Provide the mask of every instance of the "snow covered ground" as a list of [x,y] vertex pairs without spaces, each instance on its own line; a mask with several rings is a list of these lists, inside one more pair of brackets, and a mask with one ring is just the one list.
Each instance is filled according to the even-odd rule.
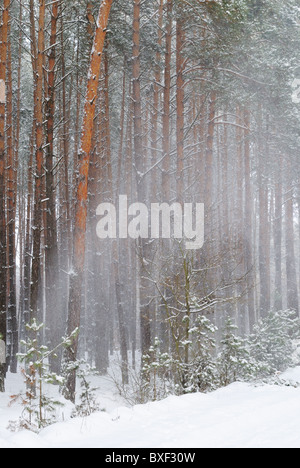
[[[99,404],[107,410],[85,418],[69,419],[70,407],[65,408],[64,421],[51,426],[41,431],[38,435],[25,430],[15,433],[10,432],[7,427],[9,421],[18,419],[21,407],[17,404],[8,408],[11,394],[22,388],[22,378],[10,375],[7,382],[7,393],[0,395],[0,448],[161,448],[300,448],[300,387],[269,385],[250,385],[242,383],[236,383],[210,394],[193,394],[180,397],[170,397],[163,401],[140,405],[130,408],[125,406],[121,398],[117,395],[112,382],[106,378],[99,378]],[[292,382],[300,382],[300,367],[288,371],[281,377]]]

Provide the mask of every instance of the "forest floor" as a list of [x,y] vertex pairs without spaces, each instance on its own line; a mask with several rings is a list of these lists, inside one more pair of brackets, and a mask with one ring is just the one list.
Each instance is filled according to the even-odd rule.
[[104,377],[97,378],[99,404],[105,410],[83,418],[70,418],[72,406],[67,403],[61,415],[62,421],[44,429],[38,434],[25,430],[13,433],[7,429],[9,421],[18,419],[22,408],[18,402],[9,408],[10,396],[23,388],[22,377],[18,375],[8,375],[6,393],[0,395],[0,448],[221,448],[300,448],[300,366],[286,372],[279,377],[287,384],[281,385],[236,383],[209,394],[191,394],[180,397],[172,396],[162,401],[129,407],[118,394],[111,379]]

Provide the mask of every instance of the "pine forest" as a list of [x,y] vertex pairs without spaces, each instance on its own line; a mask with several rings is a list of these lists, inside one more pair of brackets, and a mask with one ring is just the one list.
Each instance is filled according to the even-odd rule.
[[[84,372],[106,377],[114,361],[116,388],[129,403],[141,404],[174,396],[215,391],[238,381],[273,379],[292,366],[299,365],[300,314],[300,6],[296,0],[0,0],[0,392],[6,392],[8,376],[22,374],[28,391],[24,402],[30,417],[22,421],[23,428],[32,428],[35,418],[29,408],[41,387],[41,382],[53,380],[64,399],[75,405],[80,392],[79,379],[86,385],[81,405],[76,406],[77,416],[91,410],[92,393]],[[42,428],[48,421],[39,410],[35,423]]]

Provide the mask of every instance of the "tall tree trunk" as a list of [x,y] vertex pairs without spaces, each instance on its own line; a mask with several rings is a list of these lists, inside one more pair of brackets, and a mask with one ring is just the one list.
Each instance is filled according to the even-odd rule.
[[[33,246],[32,269],[30,300],[30,313],[31,319],[35,318],[41,321],[39,306],[39,292],[41,273],[41,241],[42,219],[42,179],[44,159],[44,153],[43,149],[44,141],[44,134],[43,127],[44,123],[43,100],[44,54],[45,44],[45,20],[46,0],[40,0],[39,7],[38,37],[36,55],[38,56],[34,57],[36,64],[36,69],[34,69],[34,81],[35,91],[34,108],[35,130],[35,157],[36,161],[35,176],[34,210],[32,231],[33,229]],[[34,24],[31,24],[32,34],[35,37]],[[33,15],[33,11],[30,13]]]
[[259,191],[259,259],[260,281],[260,312],[262,317],[265,317],[268,313],[270,309],[270,273],[269,228],[269,220],[268,197],[268,187],[261,180]]
[[244,139],[244,158],[245,164],[244,168],[245,174],[245,199],[244,222],[244,249],[245,267],[247,278],[247,296],[248,316],[250,333],[252,332],[256,319],[254,289],[255,285],[254,276],[254,266],[253,243],[253,191],[251,185],[251,165],[250,142],[250,125],[251,127],[250,113],[247,109],[244,112],[244,121],[246,129]]
[[278,173],[277,174],[275,186],[275,208],[274,231],[274,244],[275,266],[275,293],[274,304],[275,310],[280,311],[283,309],[282,284],[282,227],[283,209],[282,176],[283,167],[282,160],[282,154],[278,155],[279,161]]
[[[229,141],[228,136],[228,128],[226,124],[224,125],[222,145],[223,149],[222,156],[222,208],[223,206],[222,215],[223,216],[222,223],[222,227],[224,246],[228,245],[229,235],[229,176],[228,172],[229,167],[228,146]],[[224,116],[224,120],[226,123],[227,117],[226,112]]]
[[176,130],[177,152],[177,196],[180,202],[183,202],[184,179],[185,176],[184,171],[184,81],[183,76],[185,65],[185,60],[183,56],[183,49],[185,36],[184,31],[184,21],[182,17],[183,13],[180,7],[177,14],[176,33],[176,97],[177,109]]
[[[100,6],[99,14],[91,57],[84,110],[84,115],[82,127],[81,143],[78,158],[78,172],[75,214],[75,220],[73,238],[73,262],[72,267],[73,271],[70,280],[70,286],[67,329],[69,335],[80,326],[81,298],[84,274],[85,256],[86,228],[87,211],[88,189],[88,178],[91,148],[94,125],[95,109],[97,97],[101,63],[109,16],[113,0],[103,0]],[[74,402],[75,400],[76,376],[75,371],[71,371],[68,376],[65,389],[65,394],[66,398]],[[76,360],[78,351],[78,337],[74,341],[73,346],[66,351],[66,360],[69,364]]]
[[[243,228],[243,219],[244,209],[243,201],[244,169],[243,165],[244,157],[244,151],[242,124],[242,114],[240,108],[236,107],[236,146],[237,150],[236,155],[236,170],[235,174],[236,180],[236,185],[235,189],[236,193],[235,200],[236,205],[235,208],[235,217],[234,221],[235,229],[235,272],[240,279],[245,273],[245,261],[244,250],[245,242]],[[245,325],[245,305],[241,298],[242,291],[245,285],[239,281],[236,286],[236,296],[240,298],[240,299],[236,301],[236,323],[239,327],[240,331],[242,332]]]
[[34,135],[35,123],[33,122],[31,138],[30,149],[30,154],[27,173],[27,199],[26,201],[25,226],[24,259],[24,303],[22,319],[22,323],[21,332],[22,336],[25,336],[25,326],[30,320],[30,296],[31,274],[31,270],[32,234],[30,229],[32,218],[33,192],[34,187],[33,184],[33,169],[34,147]]
[[165,54],[164,84],[163,113],[163,124],[162,135],[163,141],[162,145],[163,153],[163,165],[162,188],[162,200],[167,202],[170,197],[170,110],[171,88],[171,70],[172,48],[172,22],[173,0],[167,0],[167,8],[166,6],[167,16]]
[[[137,193],[139,202],[146,202],[146,194],[143,173],[144,175],[143,137],[141,95],[140,72],[140,28],[141,0],[134,0],[133,25],[133,69],[132,73],[133,89],[134,136],[134,162],[136,171]],[[145,239],[138,239],[138,251],[140,272],[139,279],[140,280],[139,293],[140,305],[139,303],[140,315],[141,347],[143,356],[149,350],[151,343],[151,323],[149,299],[148,292],[147,269],[149,249],[149,242]]]
[[64,21],[63,8],[61,8],[61,32],[60,36],[61,50],[61,67],[63,80],[62,83],[62,106],[63,128],[63,134],[62,138],[64,161],[64,206],[66,214],[65,230],[66,232],[64,240],[66,254],[65,255],[66,259],[65,262],[68,269],[71,259],[71,255],[72,241],[70,237],[70,234],[72,230],[71,209],[70,204],[69,181],[69,127],[68,123],[69,117],[67,109],[66,74],[65,54],[64,37]]
[[[19,294],[18,311],[21,318],[24,307],[24,252],[26,232],[25,209],[26,210],[25,183],[22,183],[23,189],[16,191],[15,198],[19,200],[18,207],[18,215],[21,235],[20,236],[20,264],[19,287]],[[22,167],[19,172],[20,137],[21,131],[21,91],[22,69],[22,58],[23,36],[22,27],[19,31],[18,58],[17,83],[17,89],[16,118],[15,129],[14,144],[15,162],[16,180],[18,180],[18,174],[20,171],[20,178],[23,178],[24,171],[22,171]],[[23,20],[23,7],[22,2],[20,2],[19,11],[19,24],[22,24]],[[17,323],[18,329],[18,333],[21,328],[19,323]]]
[[[45,241],[45,274],[46,296],[46,323],[47,343],[50,349],[59,344],[62,323],[61,316],[61,300],[58,282],[58,254],[57,231],[55,200],[55,184],[53,171],[54,149],[54,126],[55,104],[55,77],[56,55],[57,29],[59,6],[59,0],[55,0],[52,5],[51,20],[51,30],[47,77],[47,96],[45,109],[47,125],[46,142],[46,197],[47,203],[46,218]],[[53,372],[59,372],[60,364],[58,359],[50,357],[50,366]]]
[[158,118],[159,114],[160,94],[161,72],[161,54],[160,50],[162,46],[163,32],[162,34],[163,22],[163,12],[164,0],[159,0],[158,19],[158,42],[157,40],[158,49],[156,53],[156,60],[154,76],[153,97],[152,125],[151,132],[151,145],[152,159],[151,163],[153,167],[152,171],[151,192],[154,200],[158,197],[157,189],[157,178],[158,172],[156,167],[154,167],[158,161],[158,143],[160,140],[158,129]]
[[[17,373],[18,334],[17,311],[16,271],[15,251],[16,247],[15,245],[16,239],[15,233],[16,219],[16,204],[17,182],[17,173],[14,149],[13,133],[13,101],[12,78],[12,66],[11,45],[9,41],[8,45],[7,76],[7,144],[7,225],[8,253],[9,280],[8,301],[8,310],[7,308],[8,318],[7,323],[9,338],[9,353],[8,351],[10,369],[12,373]],[[9,22],[8,35],[10,35],[10,24]]]
[[[105,265],[106,257],[104,253],[105,247],[101,248],[102,247],[97,236],[96,228],[98,219],[96,215],[97,207],[102,200],[105,184],[105,169],[106,161],[105,157],[106,149],[103,143],[102,135],[103,125],[102,113],[103,93],[100,93],[98,108],[98,115],[95,121],[95,125],[94,136],[96,149],[92,150],[89,173],[89,220],[91,243],[92,248],[89,258],[89,270],[92,270],[91,278],[89,282],[92,292],[90,300],[92,301],[91,309],[94,317],[95,329],[94,344],[95,364],[97,371],[102,375],[106,374],[109,363],[109,358],[108,349],[109,343],[110,319],[110,315],[108,316],[103,295],[106,284],[104,287],[106,271]],[[99,287],[100,280],[102,287]],[[99,87],[102,88],[102,82]]]
[[209,112],[207,132],[205,166],[205,197],[206,217],[207,239],[209,243],[211,242],[212,226],[213,204],[213,158],[214,136],[215,125],[214,122],[216,111],[216,92],[212,91],[210,96],[209,105]]
[[[259,193],[259,263],[260,285],[260,313],[261,317],[265,317],[270,312],[270,233],[269,210],[269,193],[268,180],[265,174],[265,170],[263,156],[265,149],[265,145],[262,139],[261,133],[259,136],[258,159],[259,177],[258,175]],[[262,129],[263,121],[262,112],[260,108],[259,114],[260,129]]]
[[121,104],[120,127],[120,139],[118,151],[118,162],[117,185],[117,189],[118,193],[120,193],[121,185],[121,179],[122,165],[124,161],[123,155],[124,143],[125,112],[126,92],[126,57],[124,57],[123,79],[122,86],[122,99]]
[[[297,281],[296,263],[295,252],[295,237],[294,230],[295,232],[294,223],[294,192],[292,188],[288,186],[286,191],[285,212],[285,224],[286,230],[285,234],[286,242],[286,266],[287,298],[287,306],[292,312],[293,310],[298,318],[299,314],[298,288]],[[291,176],[291,169],[290,162],[288,162],[289,171],[287,176]]]
[[[117,309],[120,339],[121,361],[121,371],[123,384],[128,384],[129,379],[128,370],[128,349],[126,324],[123,304],[125,299],[122,296],[122,284],[120,270],[120,249],[117,240],[113,240],[113,249],[112,254],[114,279],[115,285],[115,290]],[[108,54],[106,50],[104,58],[104,72],[105,84],[104,88],[105,98],[105,123],[106,131],[105,129],[106,140],[105,144],[108,169],[109,196],[112,203],[116,203],[116,197],[114,196],[112,171],[111,150],[110,123],[109,85],[109,69]]]
[[[5,118],[6,92],[6,71],[7,53],[8,31],[9,16],[10,0],[4,0],[3,8],[1,34],[0,55],[0,340],[4,342],[4,346],[6,346],[7,330],[6,319],[7,321],[7,279],[6,234],[6,223],[5,190]],[[4,392],[5,388],[6,362],[0,362],[0,392]]]
[[137,175],[138,193],[141,193],[141,186],[143,178],[144,166],[142,135],[143,137],[142,118],[141,93],[140,76],[140,20],[141,0],[134,0],[133,27],[133,69],[132,73],[133,91],[134,125],[134,146],[135,160]]

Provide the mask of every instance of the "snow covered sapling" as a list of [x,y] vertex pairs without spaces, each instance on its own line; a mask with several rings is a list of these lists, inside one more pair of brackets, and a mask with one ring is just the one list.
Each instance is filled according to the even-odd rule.
[[[191,343],[189,361],[182,364],[182,372],[184,377],[182,382],[184,393],[203,392],[210,391],[215,388],[216,370],[214,359],[214,353],[216,345],[214,336],[217,329],[213,323],[208,318],[203,315],[199,315],[189,330],[189,337]],[[186,345],[185,341],[182,346]]]
[[61,385],[63,382],[63,378],[49,370],[49,357],[54,355],[62,347],[70,347],[79,330],[75,330],[69,337],[63,338],[61,343],[52,350],[43,345],[39,345],[39,334],[43,326],[34,319],[30,324],[25,325],[29,336],[27,340],[20,343],[24,346],[25,352],[18,354],[19,359],[25,365],[22,373],[25,379],[26,387],[25,393],[11,396],[11,404],[20,399],[24,408],[19,421],[15,422],[11,422],[9,428],[15,430],[24,428],[37,432],[42,428],[47,426],[56,421],[56,414],[57,408],[62,406],[62,403],[46,394],[45,387],[46,384],[57,384]]
[[160,340],[156,337],[153,344],[148,351],[147,355],[143,356],[142,365],[143,387],[144,391],[148,396],[148,400],[156,401],[165,397],[169,394],[170,388],[170,376],[172,372],[172,366],[174,362],[171,356],[167,353],[162,353],[160,348],[161,344]]
[[[162,353],[160,349],[161,344],[157,337],[146,355],[143,358],[144,393],[148,395],[148,399],[154,400],[163,398],[171,394],[181,395],[185,393],[202,392],[213,390],[216,386],[216,367],[214,358],[215,350],[215,342],[214,335],[217,329],[207,317],[200,315],[192,322],[191,317],[186,315],[182,319],[183,326],[186,327],[187,331],[183,338],[176,341],[173,352],[166,353]],[[193,311],[194,300],[193,298],[191,309]]]
[[299,324],[299,319],[295,317],[294,311],[287,310],[285,311],[271,311],[265,318],[260,320],[256,325],[254,329],[254,333],[250,336],[250,348],[251,354],[258,364],[258,374],[262,377],[286,370],[289,366],[293,364],[293,354],[295,350],[295,339],[299,338],[300,327]]
[[247,345],[247,341],[238,336],[237,333],[238,327],[234,325],[233,321],[229,316],[226,320],[223,330],[222,337],[220,343],[220,348],[217,360],[217,364],[219,376],[219,383],[221,387],[226,386],[238,380],[248,380],[255,375],[257,366],[250,355],[249,348]]
[[92,367],[86,362],[83,360],[79,360],[72,364],[76,366],[76,374],[80,381],[81,390],[80,399],[80,403],[76,405],[72,413],[72,417],[83,417],[91,415],[93,413],[100,411],[100,407],[96,400],[95,392],[99,387],[93,387],[89,379],[92,376],[99,375],[96,369]]

